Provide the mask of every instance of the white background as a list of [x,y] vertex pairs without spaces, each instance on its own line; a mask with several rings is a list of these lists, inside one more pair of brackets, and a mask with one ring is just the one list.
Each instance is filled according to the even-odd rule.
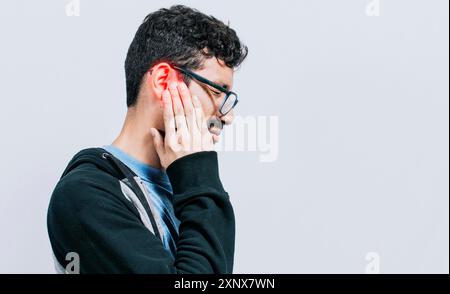
[[65,6],[69,1],[37,1],[1,0],[0,5],[0,118],[1,152],[0,177],[2,194],[0,198],[0,273],[45,273],[54,272],[46,226],[46,211],[51,193],[66,164],[79,149],[111,143],[121,128],[125,113],[125,82],[123,66],[128,47],[140,23],[149,12],[176,3],[183,3],[215,16],[231,25],[250,49],[250,55],[235,77],[235,90],[241,95],[237,113],[242,116],[278,116],[279,124],[277,161],[267,163],[260,162],[258,152],[220,152],[222,180],[235,206],[237,226],[235,273],[365,273],[368,262],[365,257],[370,251],[378,254],[380,273],[449,273],[449,77],[448,0],[381,0],[379,16],[368,16],[365,9],[371,0],[185,1],[120,1],[80,0],[80,16],[66,16]]

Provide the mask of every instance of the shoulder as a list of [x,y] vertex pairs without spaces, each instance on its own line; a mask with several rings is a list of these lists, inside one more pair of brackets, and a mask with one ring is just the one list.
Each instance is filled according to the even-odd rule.
[[55,187],[50,200],[49,211],[57,210],[61,213],[65,213],[69,210],[73,212],[94,207],[101,203],[116,201],[122,198],[119,180],[98,167],[94,164],[88,163],[82,163],[72,170],[59,180]]

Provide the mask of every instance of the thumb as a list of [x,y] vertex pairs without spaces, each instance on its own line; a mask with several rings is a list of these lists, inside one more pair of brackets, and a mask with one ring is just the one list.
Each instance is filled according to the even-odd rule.
[[150,131],[153,138],[153,143],[157,152],[159,157],[160,157],[160,159],[164,152],[163,139],[161,135],[155,128],[151,128],[151,130]]

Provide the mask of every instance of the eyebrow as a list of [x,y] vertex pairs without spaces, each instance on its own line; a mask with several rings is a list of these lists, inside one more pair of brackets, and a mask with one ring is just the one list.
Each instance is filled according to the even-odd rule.
[[[217,86],[224,89],[224,90],[229,91],[230,91],[230,86],[222,81],[220,80],[209,80],[210,82],[216,86]],[[212,87],[212,85],[207,85],[210,87]],[[216,90],[218,90],[217,88]]]
[[230,85],[229,85],[222,80],[220,79],[214,79],[216,80],[211,80],[211,82],[212,82],[218,86],[219,86],[229,91],[230,89]]

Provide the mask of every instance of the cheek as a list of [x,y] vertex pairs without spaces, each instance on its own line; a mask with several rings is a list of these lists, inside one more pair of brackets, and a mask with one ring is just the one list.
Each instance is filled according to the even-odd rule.
[[211,99],[205,91],[201,88],[198,88],[193,86],[188,88],[190,89],[192,95],[196,95],[199,99],[201,103],[204,115],[208,118],[209,117],[213,115],[215,111],[215,108],[213,103]]
[[205,97],[205,99],[201,99],[203,110],[204,115],[208,118],[213,115],[215,111],[214,106],[209,97]]

